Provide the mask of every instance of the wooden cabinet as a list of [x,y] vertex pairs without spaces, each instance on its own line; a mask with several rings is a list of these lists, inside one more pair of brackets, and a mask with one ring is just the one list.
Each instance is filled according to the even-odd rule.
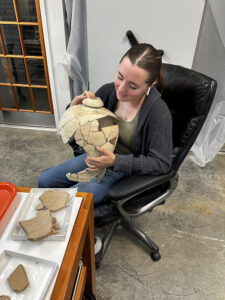
[[[74,300],[82,299],[82,297],[85,286],[91,290],[94,295],[96,295],[95,261],[94,250],[94,219],[93,215],[94,211],[93,204],[93,195],[86,193],[77,193],[76,197],[82,197],[83,199],[79,212],[77,216],[63,260],[57,277],[53,291],[51,296],[51,300],[68,300],[72,297],[74,285],[80,260],[82,259],[83,265],[81,271],[77,288]],[[17,187],[18,192],[29,192],[31,188]]]

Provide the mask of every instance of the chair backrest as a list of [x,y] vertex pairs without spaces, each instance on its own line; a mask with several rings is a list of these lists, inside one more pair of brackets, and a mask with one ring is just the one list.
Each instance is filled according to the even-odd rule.
[[171,112],[173,121],[173,144],[174,148],[173,169],[177,170],[189,151],[196,139],[204,123],[214,98],[217,86],[217,82],[213,79],[205,75],[190,69],[185,68],[181,66],[168,64],[163,64],[162,71],[163,77],[161,90],[162,98],[167,104]]

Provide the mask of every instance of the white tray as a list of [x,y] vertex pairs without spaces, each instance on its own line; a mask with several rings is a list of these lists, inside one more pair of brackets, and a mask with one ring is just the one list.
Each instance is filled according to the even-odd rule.
[[51,189],[37,188],[33,188],[30,192],[26,198],[22,207],[13,225],[10,235],[13,240],[27,240],[27,235],[24,231],[19,224],[19,221],[26,220],[35,217],[38,211],[35,209],[36,205],[42,203],[39,199],[43,192],[47,190],[57,190],[69,192],[70,196],[69,201],[66,207],[56,212],[52,212],[52,216],[55,217],[60,226],[60,229],[57,234],[49,236],[43,240],[65,240],[66,234],[68,227],[69,222],[72,208],[76,193],[76,189]]
[[[53,278],[58,267],[58,265],[54,262],[22,254],[10,251],[5,250],[0,256],[0,295],[7,295],[13,300],[39,300],[44,299],[45,294]],[[19,292],[14,292],[11,288],[7,280],[7,279],[19,264],[23,264],[26,271],[29,282],[29,286],[23,291]]]

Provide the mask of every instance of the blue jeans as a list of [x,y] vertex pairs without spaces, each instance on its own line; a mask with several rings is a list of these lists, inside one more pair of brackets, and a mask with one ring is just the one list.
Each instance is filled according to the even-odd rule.
[[98,183],[97,178],[95,177],[89,181],[90,182],[85,183],[70,181],[66,176],[67,173],[77,173],[82,170],[88,167],[87,166],[84,159],[87,153],[80,155],[71,159],[51,168],[44,171],[41,175],[38,180],[38,184],[40,188],[71,188],[69,187],[78,188],[79,192],[93,193],[94,201],[95,204],[99,204],[105,201],[109,188],[118,181],[124,177],[124,173],[120,172],[115,172],[110,169],[107,169],[102,181]]

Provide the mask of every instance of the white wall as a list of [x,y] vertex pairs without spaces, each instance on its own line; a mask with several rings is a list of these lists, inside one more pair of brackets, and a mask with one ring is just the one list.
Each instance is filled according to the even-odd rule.
[[225,16],[225,1],[223,0],[208,0],[210,8],[211,8],[213,16],[217,26],[218,31],[224,46],[225,48],[225,24],[224,20]]
[[141,0],[137,1],[131,0],[87,0],[87,7],[88,44],[89,62],[89,74],[90,88],[94,91],[102,85],[107,82],[113,81],[115,73],[117,69],[119,60],[130,46],[126,36],[126,30],[132,30],[139,42],[145,42],[153,44],[158,49],[163,49],[165,53],[163,60],[169,63],[179,64],[191,68],[192,64],[204,7],[205,0]]
[[62,0],[53,0],[55,1],[47,0],[39,0],[41,11],[43,27],[45,43],[49,76],[52,96],[56,126],[57,128],[60,117],[65,110],[66,105],[70,102],[71,98],[70,93],[69,81],[68,76],[66,72],[60,64],[64,59],[66,52],[66,44],[64,22],[64,15],[63,11]]

